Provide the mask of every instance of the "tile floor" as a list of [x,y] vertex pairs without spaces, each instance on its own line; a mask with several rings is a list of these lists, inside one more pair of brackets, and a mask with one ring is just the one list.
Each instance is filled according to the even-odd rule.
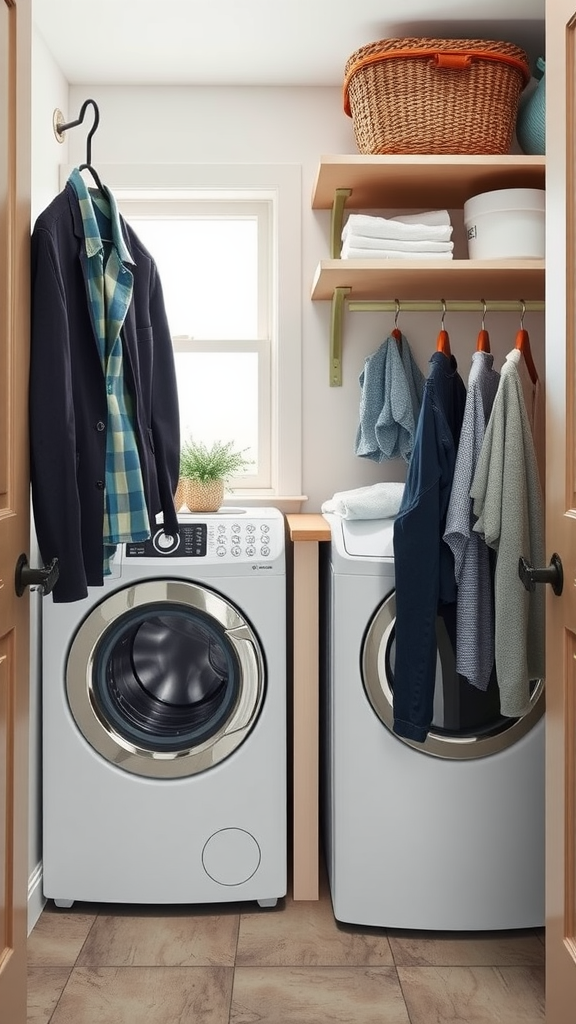
[[288,896],[273,909],[259,910],[254,903],[188,907],[145,907],[75,904],[71,910],[58,910],[49,902],[29,938],[29,1024],[255,1024],[480,1024],[541,1024],[544,1020],[544,930],[496,933],[425,933],[338,925],[333,918],[327,885],[323,880],[320,902],[295,902]]

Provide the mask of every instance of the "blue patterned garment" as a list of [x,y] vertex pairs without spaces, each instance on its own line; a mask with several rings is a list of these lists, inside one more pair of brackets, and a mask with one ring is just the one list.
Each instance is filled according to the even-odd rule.
[[407,339],[402,335],[399,343],[393,336],[388,337],[374,353],[366,359],[359,381],[361,389],[360,411],[355,443],[355,455],[379,462],[399,458],[409,461],[413,450],[416,427],[421,405],[425,379],[413,358]]
[[69,180],[77,195],[83,223],[87,259],[90,312],[105,380],[108,412],[104,519],[103,524],[104,556],[104,575],[110,575],[110,564],[118,543],[143,540],[150,536],[150,524],[146,506],[142,474],[134,427],[132,399],[127,389],[124,375],[121,331],[132,298],[133,274],[127,265],[133,261],[123,239],[117,207],[112,192],[90,194],[78,169],[74,169]]

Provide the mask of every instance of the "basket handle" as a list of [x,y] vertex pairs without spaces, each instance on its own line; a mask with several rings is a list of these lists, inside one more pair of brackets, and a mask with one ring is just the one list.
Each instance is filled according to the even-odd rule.
[[434,54],[434,61],[437,67],[459,70],[467,69],[471,66],[472,58],[469,53],[441,52]]
[[372,53],[365,56],[351,66],[345,78],[343,86],[343,99],[344,111],[348,116],[352,116],[350,107],[348,87],[351,79],[358,70],[373,63],[378,63],[385,59],[424,58],[432,58],[435,64],[440,68],[456,70],[464,70],[470,67],[473,61],[479,59],[504,63],[514,68],[523,75],[524,88],[530,80],[530,69],[523,60],[504,54],[498,54],[487,51],[470,49],[461,51],[453,50],[440,51],[421,48],[423,49],[401,49]]

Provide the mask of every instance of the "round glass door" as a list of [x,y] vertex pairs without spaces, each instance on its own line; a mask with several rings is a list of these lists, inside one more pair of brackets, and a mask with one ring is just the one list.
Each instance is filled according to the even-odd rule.
[[[450,759],[468,759],[489,756],[512,745],[532,728],[544,712],[544,686],[542,680],[535,680],[532,685],[529,710],[522,718],[512,719],[501,716],[497,680],[494,672],[486,692],[478,690],[456,671],[455,654],[442,619],[438,617],[436,626],[437,656],[433,722],[425,742],[421,743],[394,734],[399,741],[430,755]],[[362,675],[364,687],[369,701],[382,723],[393,732],[393,702],[395,635],[395,596],[393,592],[375,613],[367,629],[362,650]]]
[[236,607],[216,593],[198,585],[180,581],[161,580],[144,582],[118,591],[100,603],[82,623],[71,645],[66,668],[66,691],[71,712],[83,736],[99,754],[125,770],[154,778],[176,778],[201,772],[226,758],[243,742],[256,720],[264,695],[264,661],[256,635]]

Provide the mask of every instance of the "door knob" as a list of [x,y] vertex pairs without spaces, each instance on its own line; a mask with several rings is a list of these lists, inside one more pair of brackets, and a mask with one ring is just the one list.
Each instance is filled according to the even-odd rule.
[[34,569],[29,566],[26,554],[21,554],[18,559],[15,571],[15,588],[17,596],[22,596],[26,587],[39,586],[42,590],[44,595],[50,594],[59,577],[59,568],[58,559],[54,558],[48,565],[41,568]]
[[518,570],[520,578],[526,590],[533,592],[537,583],[549,583],[557,596],[561,595],[563,588],[563,569],[561,559],[557,553],[553,553],[548,567],[540,568],[535,568],[524,558],[520,556]]

